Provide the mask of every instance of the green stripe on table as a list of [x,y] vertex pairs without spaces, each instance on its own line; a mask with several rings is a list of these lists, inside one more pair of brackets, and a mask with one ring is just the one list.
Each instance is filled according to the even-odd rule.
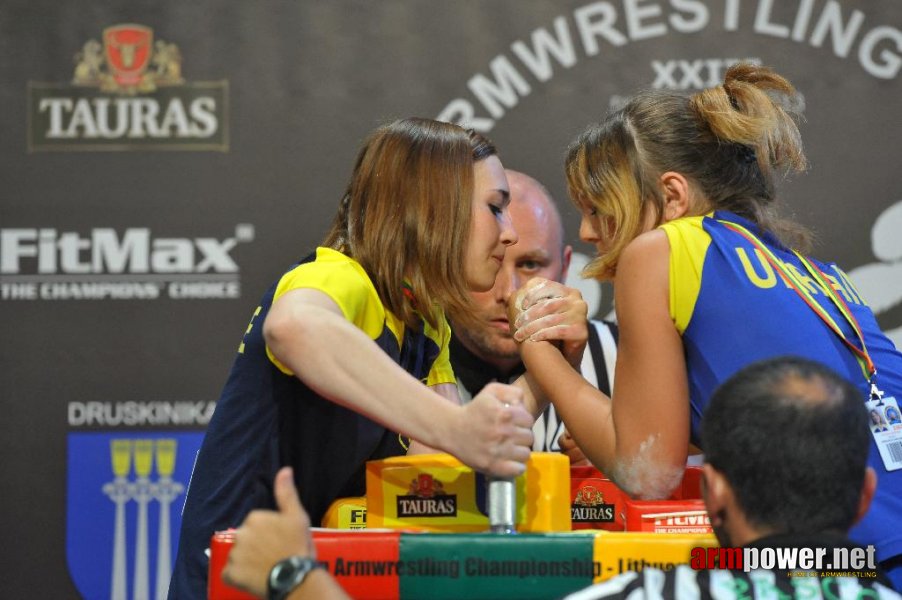
[[460,599],[475,600],[479,598],[505,599],[554,598],[589,585],[593,579],[593,535],[575,534],[523,534],[507,535],[481,534],[402,534],[400,541],[400,599]]

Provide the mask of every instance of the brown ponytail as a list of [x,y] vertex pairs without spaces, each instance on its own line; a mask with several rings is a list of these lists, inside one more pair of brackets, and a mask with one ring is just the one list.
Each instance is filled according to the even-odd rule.
[[652,211],[657,225],[662,221],[663,199],[657,184],[658,177],[667,170],[682,173],[698,188],[706,203],[700,211],[725,210],[738,214],[777,236],[785,244],[806,253],[810,248],[810,234],[802,227],[778,216],[775,205],[777,180],[807,168],[798,127],[788,108],[797,96],[792,84],[769,68],[750,64],[736,64],[726,72],[724,83],[689,97],[666,91],[650,91],[637,94],[621,109],[608,116],[602,123],[590,126],[570,148],[565,166],[570,196],[579,203],[590,204],[601,218],[614,225],[608,244],[610,251],[589,263],[583,274],[600,279],[613,278],[621,250],[641,232],[646,212]]

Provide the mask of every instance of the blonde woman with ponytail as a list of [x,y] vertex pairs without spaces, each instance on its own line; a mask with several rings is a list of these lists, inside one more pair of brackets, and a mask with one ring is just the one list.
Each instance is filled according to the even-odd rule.
[[[641,93],[600,123],[591,126],[570,146],[565,165],[569,194],[582,214],[580,238],[595,245],[599,255],[584,269],[585,276],[613,282],[620,337],[613,398],[604,397],[571,369],[573,345],[554,345],[544,281],[532,281],[519,293],[511,315],[528,372],[553,403],[576,441],[593,463],[631,494],[644,498],[666,498],[680,482],[690,445],[700,445],[699,422],[716,387],[748,363],[791,354],[822,363],[859,387],[862,407],[902,400],[902,356],[881,331],[871,311],[839,266],[810,258],[810,237],[803,227],[779,216],[777,185],[785,176],[805,171],[807,165],[796,120],[789,110],[796,95],[792,84],[769,68],[741,63],[727,70],[723,84],[688,97],[663,91]],[[872,438],[869,463],[879,482],[871,509],[851,531],[854,541],[876,545],[877,556],[898,586],[902,583],[902,469],[902,434],[894,439]],[[804,486],[804,448],[795,448],[790,440],[760,439],[749,443],[771,444],[783,459],[773,469],[800,468],[798,490],[774,490],[764,485],[753,491],[771,505],[786,505],[786,514],[804,514],[810,517],[786,524],[786,531],[845,531],[868,504],[857,495],[867,474],[857,473],[858,485],[841,497]],[[722,526],[715,512],[711,518],[716,529]]]

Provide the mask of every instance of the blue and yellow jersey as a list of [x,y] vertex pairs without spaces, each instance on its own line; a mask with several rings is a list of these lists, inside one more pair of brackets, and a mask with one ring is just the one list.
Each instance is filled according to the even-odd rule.
[[[419,330],[413,331],[384,307],[371,280],[358,262],[334,250],[321,248],[287,271],[266,293],[251,317],[197,458],[185,504],[177,559],[170,589],[172,598],[206,598],[207,559],[204,553],[214,532],[238,526],[251,509],[273,507],[271,484],[276,471],[283,465],[292,466],[301,499],[314,524],[318,524],[331,502],[340,497],[365,495],[365,461],[404,454],[405,447],[397,433],[316,394],[273,356],[262,335],[263,324],[273,302],[292,289],[309,288],[324,292],[339,306],[345,318],[359,328],[407,372],[429,386],[456,382],[449,360],[450,327],[444,317],[437,331],[424,322]],[[332,340],[318,340],[325,348]]]
[[[855,355],[819,317],[752,243],[723,223],[737,223],[756,234],[795,279],[844,331],[848,339],[856,340],[854,332],[816,280],[812,279],[797,256],[767,233],[762,233],[755,225],[729,212],[717,212],[705,216],[684,218],[662,225],[670,243],[670,315],[683,340],[690,394],[692,439],[697,443],[701,416],[715,388],[748,363],[784,355],[802,356],[825,364],[860,388],[864,404],[870,388]],[[868,350],[877,368],[877,382],[887,395],[902,399],[902,356],[880,329],[872,312],[843,271],[836,264],[812,261],[827,277],[835,291],[843,298],[861,327]],[[869,462],[878,471],[878,494],[866,519],[852,531],[858,542],[876,544],[879,559],[902,553],[902,471],[886,471],[873,440]]]
[[[328,295],[340,308],[345,318],[373,339],[381,348],[409,371],[429,386],[445,383],[456,383],[449,357],[449,345],[451,333],[447,320],[443,319],[440,330],[436,330],[424,321],[422,333],[405,331],[404,323],[384,307],[370,278],[359,263],[337,251],[322,247],[317,249],[314,260],[301,263],[283,275],[276,287],[273,297],[273,303],[286,292],[300,288],[316,289]],[[400,352],[405,346],[405,341],[421,363],[406,365],[401,359]],[[292,375],[291,371],[279,362],[266,347],[267,356],[284,373]]]

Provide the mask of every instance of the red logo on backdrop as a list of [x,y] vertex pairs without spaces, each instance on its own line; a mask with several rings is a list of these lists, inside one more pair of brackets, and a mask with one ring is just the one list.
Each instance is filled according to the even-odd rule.
[[28,82],[29,116],[27,142],[28,151],[70,151],[93,150],[123,151],[140,150],[173,150],[228,151],[228,80],[186,82],[182,75],[182,52],[176,44],[160,39],[150,27],[133,23],[119,23],[104,28],[96,39],[87,39],[75,55],[75,63],[70,84]]
[[72,83],[78,86],[99,87],[101,91],[129,95],[154,92],[158,87],[181,85],[185,83],[181,75],[181,53],[177,45],[161,40],[155,40],[153,30],[149,27],[136,24],[117,24],[103,30],[103,45],[95,40],[88,40],[76,56],[76,64]]
[[153,32],[149,27],[138,25],[116,25],[105,29],[103,35],[105,55],[113,77],[119,85],[125,87],[138,85],[144,72],[148,66],[152,48]]

